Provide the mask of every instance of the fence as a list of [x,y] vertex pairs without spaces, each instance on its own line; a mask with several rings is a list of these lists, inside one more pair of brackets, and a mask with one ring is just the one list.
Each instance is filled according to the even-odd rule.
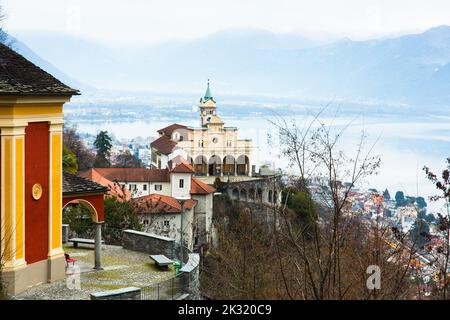
[[176,299],[182,295],[183,293],[180,276],[174,277],[170,279],[141,288],[141,300],[172,300]]

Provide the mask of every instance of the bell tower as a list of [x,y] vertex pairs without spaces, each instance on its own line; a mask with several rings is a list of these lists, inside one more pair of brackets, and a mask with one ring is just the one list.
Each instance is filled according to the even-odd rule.
[[210,82],[208,78],[207,88],[204,96],[200,99],[200,103],[199,107],[200,111],[201,125],[202,127],[206,127],[209,122],[210,124],[212,120],[217,118],[216,102],[215,101],[211,93],[210,86]]

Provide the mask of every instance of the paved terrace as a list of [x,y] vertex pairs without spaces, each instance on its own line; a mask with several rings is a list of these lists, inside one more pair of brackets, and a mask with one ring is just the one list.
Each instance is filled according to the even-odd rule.
[[[102,245],[102,266],[105,270],[99,271],[93,270],[94,262],[94,249],[90,246],[86,246],[79,244],[78,248],[74,248],[70,245],[64,247],[65,252],[69,254],[71,258],[77,259],[75,266],[79,267],[81,272],[80,281],[80,288],[76,289],[70,289],[67,280],[63,280],[51,283],[45,283],[31,288],[17,296],[16,299],[33,300],[85,300],[90,299],[90,293],[117,289],[127,287],[144,287],[172,278],[175,272],[171,266],[168,271],[161,271],[156,267],[147,254],[123,249],[119,246]],[[68,275],[71,271],[69,267],[66,272]]]

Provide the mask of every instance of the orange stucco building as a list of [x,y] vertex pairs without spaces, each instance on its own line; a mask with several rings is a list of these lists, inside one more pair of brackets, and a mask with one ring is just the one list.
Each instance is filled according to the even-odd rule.
[[6,46],[0,44],[0,148],[1,168],[0,175],[1,187],[0,208],[2,277],[10,293],[16,294],[35,284],[65,278],[65,261],[61,238],[62,210],[62,150],[63,106],[77,91],[65,85]]

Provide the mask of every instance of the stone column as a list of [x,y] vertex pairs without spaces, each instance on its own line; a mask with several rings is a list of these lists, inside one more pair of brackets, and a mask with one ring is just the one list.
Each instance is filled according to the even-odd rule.
[[103,222],[95,222],[95,264],[94,269],[99,270],[104,270],[101,266],[101,250],[102,240],[101,229]]

